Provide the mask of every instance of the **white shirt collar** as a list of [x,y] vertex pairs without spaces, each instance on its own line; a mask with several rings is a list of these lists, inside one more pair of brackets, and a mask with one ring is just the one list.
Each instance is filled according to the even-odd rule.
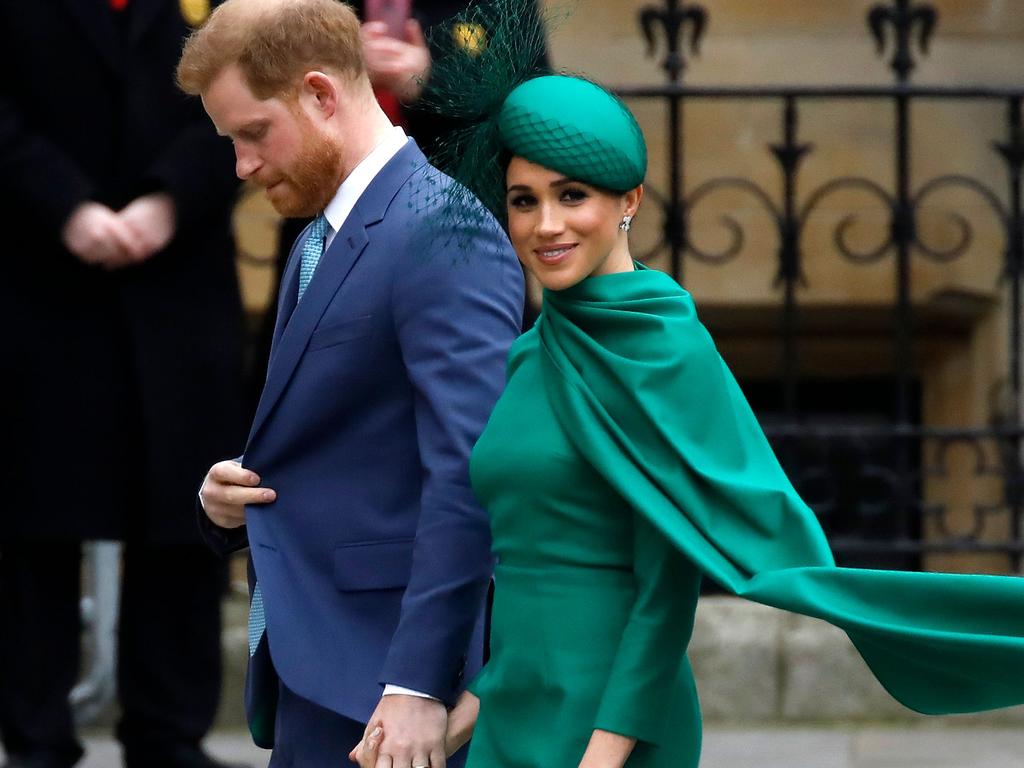
[[406,145],[408,138],[402,127],[396,125],[378,144],[349,174],[342,183],[334,197],[324,209],[324,215],[329,225],[329,229],[326,235],[326,246],[329,247],[335,235],[342,227],[359,199],[387,163]]

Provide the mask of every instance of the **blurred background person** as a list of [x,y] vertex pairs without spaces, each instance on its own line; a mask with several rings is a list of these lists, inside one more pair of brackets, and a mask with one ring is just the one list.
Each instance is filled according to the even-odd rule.
[[236,190],[231,146],[216,136],[199,103],[178,92],[172,75],[184,36],[210,12],[206,0],[78,0],[0,4],[0,25],[6,43],[0,51],[0,203],[6,254],[0,300],[3,316],[3,422],[16,459],[5,467],[7,495],[0,517],[0,731],[9,768],[67,768],[82,756],[67,698],[79,672],[79,605],[81,542],[93,539],[120,539],[125,544],[119,640],[118,685],[122,713],[117,730],[128,768],[217,767],[199,747],[217,708],[221,680],[220,624],[223,566],[199,541],[194,515],[195,488],[212,459],[237,451],[241,441],[241,315],[229,223]]

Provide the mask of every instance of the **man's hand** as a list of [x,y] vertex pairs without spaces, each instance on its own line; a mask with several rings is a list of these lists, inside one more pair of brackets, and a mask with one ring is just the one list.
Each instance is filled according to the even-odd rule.
[[407,21],[404,40],[396,39],[388,35],[387,25],[381,22],[367,22],[361,27],[364,55],[371,82],[375,87],[389,90],[403,101],[410,103],[418,99],[425,81],[429,75],[431,63],[431,55],[421,27],[415,19]]
[[398,694],[382,697],[369,722],[363,741],[368,742],[374,729],[381,728],[382,734],[376,768],[446,768],[445,739],[447,724],[447,712],[445,706],[437,700]]
[[64,225],[61,235],[64,246],[76,257],[84,263],[113,268],[132,262],[135,248],[135,236],[133,232],[120,216],[105,205],[91,201],[80,204],[72,213]]
[[154,193],[137,198],[119,212],[118,217],[132,234],[131,255],[136,263],[147,259],[167,247],[174,235],[176,227],[176,213],[173,199],[167,193]]
[[242,467],[238,461],[229,460],[220,462],[211,467],[200,489],[199,495],[206,515],[218,527],[231,529],[241,527],[245,522],[245,505],[250,504],[261,504],[273,502],[276,498],[276,493],[273,489],[260,487],[260,477],[255,473]]

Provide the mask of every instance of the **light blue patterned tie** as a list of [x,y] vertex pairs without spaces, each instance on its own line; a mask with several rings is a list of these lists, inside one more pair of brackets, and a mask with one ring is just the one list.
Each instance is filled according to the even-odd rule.
[[253,594],[251,599],[248,623],[248,638],[249,654],[251,658],[254,655],[259,642],[265,630],[266,625],[263,600],[261,588],[258,581],[254,588]]
[[[299,279],[298,298],[302,297],[310,282],[324,251],[325,236],[329,225],[324,215],[320,214],[311,224],[308,236],[302,247]],[[250,656],[254,655],[259,642],[265,631],[266,623],[262,590],[257,581],[252,595],[248,623],[248,643]]]
[[324,215],[320,214],[311,224],[308,235],[302,249],[299,279],[298,298],[302,297],[311,280],[324,251],[325,236],[329,225]]

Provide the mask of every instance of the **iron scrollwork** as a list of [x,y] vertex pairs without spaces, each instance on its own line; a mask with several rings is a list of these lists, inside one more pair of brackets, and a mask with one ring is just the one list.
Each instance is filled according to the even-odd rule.
[[699,5],[686,3],[685,0],[666,0],[666,6],[662,8],[649,6],[640,11],[640,26],[648,46],[647,55],[652,57],[657,49],[655,29],[659,24],[664,31],[667,43],[667,53],[662,65],[672,82],[679,81],[686,66],[686,60],[683,52],[684,32],[689,31],[689,48],[695,55],[699,54],[700,45],[707,27],[708,15],[705,9]]
[[875,40],[879,55],[884,54],[886,46],[886,26],[892,27],[894,48],[890,66],[900,82],[906,82],[916,65],[912,52],[913,37],[916,31],[918,44],[923,54],[928,54],[930,40],[938,23],[938,11],[930,4],[913,2],[913,0],[893,0],[891,5],[876,4],[868,12],[868,23],[871,33]]

